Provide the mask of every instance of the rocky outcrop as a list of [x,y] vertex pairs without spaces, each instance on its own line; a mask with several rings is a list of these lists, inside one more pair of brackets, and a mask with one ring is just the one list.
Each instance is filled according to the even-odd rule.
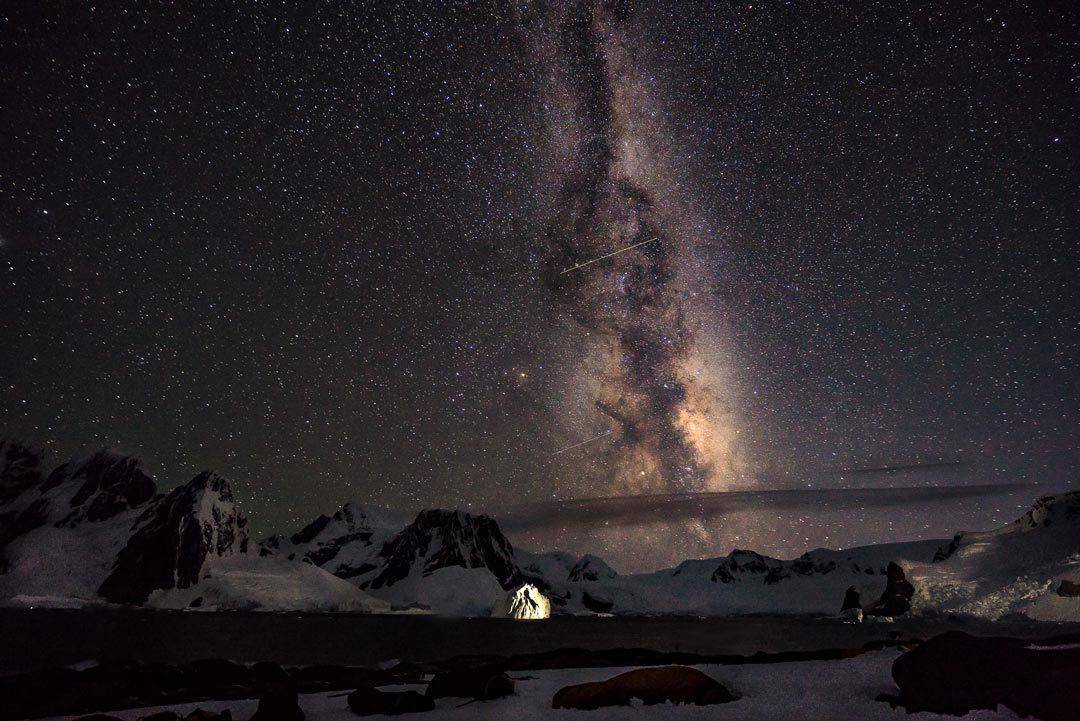
[[344,579],[358,579],[378,569],[376,556],[386,542],[405,526],[405,520],[383,508],[349,502],[331,516],[323,514],[292,536],[280,535],[272,536],[259,543],[259,555],[283,555],[291,560],[306,560]]
[[447,697],[468,698],[479,700],[490,700],[514,694],[515,682],[503,670],[486,665],[480,665],[475,667],[465,667],[452,670],[441,671],[434,676],[428,686],[426,694],[429,698],[435,699]]
[[725,686],[697,669],[684,666],[669,666],[665,667],[638,669],[620,674],[605,681],[580,684],[565,687],[556,692],[552,700],[552,708],[567,708],[590,710],[613,706],[629,706],[635,699],[647,705],[664,703],[706,705],[730,702],[737,698]]
[[304,721],[305,715],[298,703],[298,690],[296,682],[281,666],[270,662],[259,662],[251,668],[259,693],[258,706],[250,721]]
[[858,589],[854,586],[849,586],[846,590],[844,599],[842,605],[841,612],[847,611],[850,609],[861,609],[861,597]]
[[1000,703],[1024,718],[1029,716],[1047,721],[1063,721],[1077,719],[1076,679],[1080,677],[1080,636],[1075,635],[1035,642],[1028,640],[974,636],[958,631],[951,631],[933,638],[901,656],[893,664],[892,673],[900,694],[878,698],[895,706],[903,706],[909,714],[923,711],[960,716],[977,709],[996,709]]
[[604,560],[594,555],[586,554],[571,568],[568,574],[568,582],[594,582],[613,579],[619,576]]
[[914,587],[906,578],[902,567],[894,562],[890,562],[886,569],[886,587],[880,599],[867,610],[870,615],[883,616],[898,616],[907,613],[911,607],[911,600],[915,591]]
[[7,439],[0,439],[0,508],[30,488],[41,484],[42,478],[40,452],[19,442]]
[[110,574],[97,591],[106,600],[125,603],[144,603],[151,592],[158,589],[186,588],[198,582],[200,572],[208,556],[223,556],[247,551],[246,519],[241,517],[235,505],[231,490],[224,479],[210,472],[204,472],[187,484],[179,487],[154,503],[141,515],[128,542],[120,552]]
[[153,498],[156,493],[156,484],[143,470],[141,462],[136,458],[102,450],[82,462],[64,464],[50,474],[43,487],[45,491],[66,483],[79,483],[78,489],[69,501],[70,511],[56,523],[57,527],[74,527],[84,522],[98,522],[107,520],[124,511],[138,508]]
[[361,584],[361,588],[377,589],[391,585],[409,576],[417,569],[424,577],[446,567],[487,568],[504,589],[510,589],[520,577],[512,546],[491,517],[441,509],[421,511],[413,522],[384,545],[377,558],[378,570],[371,580]]
[[[105,450],[100,451],[85,460],[63,464],[42,480],[40,469],[40,454],[24,446],[9,441],[0,444],[0,574],[9,571],[8,547],[18,540],[45,526],[66,529],[82,529],[135,512],[153,499],[156,489],[152,480],[143,471],[138,459]],[[101,542],[100,530],[94,530],[95,542]]]

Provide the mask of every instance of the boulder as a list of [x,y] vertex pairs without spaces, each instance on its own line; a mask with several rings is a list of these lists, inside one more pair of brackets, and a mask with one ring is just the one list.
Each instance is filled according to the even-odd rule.
[[899,689],[899,695],[879,698],[895,706],[903,706],[909,714],[923,711],[961,716],[975,709],[995,709],[1000,703],[1021,716],[1032,716],[1043,721],[1063,721],[1078,718],[1076,682],[1080,675],[1080,634],[1038,641],[997,637],[977,637],[958,631],[951,631],[935,637],[901,656],[893,663],[892,674]]
[[1057,589],[1057,594],[1062,597],[1080,597],[1080,582],[1074,582],[1063,578]]
[[259,693],[258,708],[249,721],[304,721],[305,715],[298,703],[298,693],[296,681],[279,665],[267,662],[260,662],[251,667]]
[[880,599],[867,610],[869,615],[895,617],[907,613],[911,607],[911,599],[914,594],[914,586],[906,579],[903,569],[894,562],[889,562],[886,571],[886,587]]
[[355,713],[362,716],[375,715],[397,715],[429,711],[434,709],[434,700],[415,691],[394,692],[382,691],[370,686],[361,686],[347,696],[347,702],[350,709]]
[[698,670],[683,666],[662,667],[637,669],[616,676],[605,681],[580,684],[565,687],[556,692],[552,701],[552,708],[571,708],[585,710],[592,710],[604,707],[629,705],[633,699],[639,699],[646,705],[665,703],[707,705],[723,703],[735,700],[735,696],[725,686]]
[[469,668],[440,672],[434,676],[427,689],[427,696],[431,698],[456,697],[489,700],[514,694],[515,683],[506,673],[494,668],[481,666],[474,668]]

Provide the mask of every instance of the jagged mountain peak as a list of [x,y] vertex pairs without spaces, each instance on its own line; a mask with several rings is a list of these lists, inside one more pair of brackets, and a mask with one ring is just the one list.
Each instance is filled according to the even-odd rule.
[[57,526],[73,527],[83,522],[98,522],[108,520],[125,511],[138,508],[153,498],[158,491],[154,480],[146,474],[140,459],[103,448],[84,460],[66,463],[54,470],[48,477],[42,487],[43,493],[55,490],[61,494],[73,491],[66,504],[72,509],[56,522]]
[[424,577],[446,567],[488,568],[502,587],[508,589],[519,576],[512,546],[503,534],[495,520],[485,515],[474,515],[460,510],[429,509],[419,512],[414,521],[385,544],[379,554],[380,570],[364,586],[376,589],[393,584],[411,575],[416,568]]
[[248,545],[247,523],[236,507],[231,489],[226,479],[210,471],[204,471],[187,483],[176,488],[150,505],[135,524],[131,537],[119,554],[110,574],[98,589],[100,596],[111,601],[142,604],[153,590],[189,587],[198,581],[199,573],[208,557],[222,557],[237,553],[245,553]]
[[569,570],[568,577],[569,582],[596,581],[616,578],[618,574],[612,567],[599,557],[591,554],[586,554]]

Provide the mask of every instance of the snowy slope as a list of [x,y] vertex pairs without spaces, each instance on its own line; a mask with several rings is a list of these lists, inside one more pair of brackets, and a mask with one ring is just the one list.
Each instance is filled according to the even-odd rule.
[[916,590],[912,605],[915,612],[938,611],[963,613],[993,619],[1012,613],[1020,613],[1036,619],[1053,621],[1080,620],[1080,597],[1065,595],[1061,591],[1062,581],[1080,582],[1080,491],[1040,498],[1026,514],[1009,525],[991,531],[962,533],[940,549],[934,562],[901,564]]
[[6,572],[0,575],[0,598],[23,594],[91,599],[107,576],[117,555],[127,542],[130,528],[153,499],[156,488],[137,460],[102,450],[86,460],[62,465],[45,478],[26,482],[19,493],[11,494],[0,510],[0,518],[7,537],[0,550]]
[[230,557],[214,559],[206,564],[197,583],[188,587],[153,591],[146,605],[158,608],[213,610],[314,611],[381,613],[389,611],[389,604],[369,596],[351,584],[315,566],[278,559],[239,554]]

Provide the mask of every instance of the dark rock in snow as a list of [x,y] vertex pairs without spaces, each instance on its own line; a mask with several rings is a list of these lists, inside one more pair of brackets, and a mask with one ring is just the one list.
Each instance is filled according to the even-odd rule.
[[362,686],[348,695],[347,702],[350,709],[355,713],[362,716],[375,715],[397,715],[429,711],[435,708],[433,699],[414,691],[393,692],[387,691],[382,691],[370,686]]
[[1080,597],[1080,582],[1073,582],[1063,578],[1057,589],[1057,595],[1064,597]]
[[189,587],[198,581],[201,569],[208,556],[223,556],[233,552],[245,552],[247,545],[246,519],[242,518],[235,506],[230,488],[224,479],[210,472],[204,472],[188,483],[177,488],[153,504],[140,516],[126,545],[119,553],[111,573],[97,591],[105,600],[124,603],[144,603],[152,590]]
[[1043,721],[1075,721],[1080,715],[1076,692],[1080,671],[1080,637],[1076,635],[1034,642],[1028,640],[994,637],[977,637],[958,631],[951,631],[933,638],[898,658],[893,664],[892,675],[900,691],[896,697],[878,697],[896,706],[903,706],[909,714],[923,711],[960,716],[977,709],[996,709],[1000,703],[1021,716],[1032,716]]
[[298,703],[298,689],[295,680],[279,665],[268,662],[260,662],[253,665],[252,670],[259,693],[258,708],[249,721],[304,721],[305,715]]
[[931,562],[940,562],[945,560],[952,556],[959,547],[963,538],[963,534],[956,534],[947,546],[940,547],[936,550]]
[[290,538],[290,541],[294,544],[302,544],[309,543],[317,537],[326,527],[331,522],[331,518],[322,513],[321,515]]
[[847,611],[849,609],[861,609],[861,598],[859,592],[855,586],[849,586],[846,591],[841,610],[841,612]]
[[231,711],[228,708],[220,712],[221,713],[196,708],[185,717],[183,721],[232,721]]
[[646,705],[664,703],[706,705],[723,703],[735,700],[735,696],[719,682],[696,669],[684,666],[668,666],[664,667],[638,669],[621,674],[605,681],[580,684],[565,687],[556,692],[552,701],[552,708],[571,708],[585,710],[593,710],[604,707],[630,705],[633,699],[639,699]]
[[497,669],[482,666],[475,668],[467,668],[442,672],[435,675],[427,688],[427,695],[431,698],[456,697],[486,700],[504,697],[513,693],[515,685],[513,680],[505,673]]
[[122,721],[118,717],[106,714],[96,713],[77,718],[75,721]]
[[614,602],[594,596],[585,590],[582,594],[582,604],[588,610],[594,613],[607,613],[611,612],[614,606]]
[[43,476],[40,468],[41,458],[40,452],[16,441],[4,439],[0,441],[0,505],[7,503],[27,490],[41,484]]
[[902,568],[894,562],[889,562],[886,571],[886,586],[880,599],[867,611],[870,615],[885,616],[898,616],[907,613],[911,606],[911,599],[914,594],[914,587],[906,578]]

